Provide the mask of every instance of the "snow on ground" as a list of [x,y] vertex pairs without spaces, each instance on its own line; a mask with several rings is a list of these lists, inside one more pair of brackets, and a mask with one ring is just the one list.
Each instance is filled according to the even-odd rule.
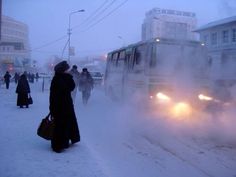
[[[141,108],[137,109],[131,108],[132,103],[124,104],[114,103],[104,95],[102,88],[95,89],[89,102],[86,107],[81,104],[81,94],[77,93],[75,108],[81,133],[81,142],[73,146],[62,153],[58,154],[51,151],[50,146],[50,142],[42,139],[36,135],[37,128],[42,118],[48,114],[48,99],[49,93],[47,88],[43,93],[41,90],[42,82],[31,84],[32,96],[35,103],[28,109],[19,109],[16,105],[15,83],[10,84],[10,90],[6,90],[3,84],[0,88],[0,109],[1,115],[0,134],[1,144],[0,151],[1,155],[0,162],[0,177],[45,177],[49,176],[66,177],[154,177],[158,176],[173,177],[236,177],[236,152],[235,137],[225,141],[219,141],[213,136],[206,136],[210,126],[200,126],[184,124],[170,120],[159,118],[155,116],[144,113]],[[50,83],[46,81],[46,89]],[[218,131],[213,131],[215,135]]]

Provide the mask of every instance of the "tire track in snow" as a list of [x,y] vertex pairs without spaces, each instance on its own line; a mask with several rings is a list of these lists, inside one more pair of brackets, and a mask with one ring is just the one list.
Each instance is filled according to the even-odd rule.
[[185,159],[179,155],[175,152],[165,146],[159,142],[153,142],[150,138],[146,136],[142,136],[147,142],[154,146],[158,146],[159,147],[164,151],[178,159],[183,162],[187,164],[195,169],[199,171],[206,176],[210,177],[214,177],[214,176],[210,174],[196,165],[189,161]]

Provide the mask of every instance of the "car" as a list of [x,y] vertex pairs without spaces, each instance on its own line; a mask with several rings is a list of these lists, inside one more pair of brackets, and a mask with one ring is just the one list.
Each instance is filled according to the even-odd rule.
[[94,71],[90,72],[90,73],[93,79],[94,83],[94,85],[102,85],[103,83],[103,74],[101,72],[97,72]]
[[51,74],[47,73],[39,73],[39,78],[51,78],[52,77]]

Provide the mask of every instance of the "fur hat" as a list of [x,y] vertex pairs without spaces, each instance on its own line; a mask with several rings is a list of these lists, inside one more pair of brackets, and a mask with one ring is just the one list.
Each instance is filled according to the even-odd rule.
[[82,70],[83,72],[87,72],[88,71],[87,68],[83,68]]
[[58,73],[62,73],[69,69],[70,67],[68,63],[66,62],[68,61],[63,61],[61,62],[56,65],[55,64],[54,71]]
[[74,69],[77,69],[77,66],[75,65],[74,64],[72,68]]

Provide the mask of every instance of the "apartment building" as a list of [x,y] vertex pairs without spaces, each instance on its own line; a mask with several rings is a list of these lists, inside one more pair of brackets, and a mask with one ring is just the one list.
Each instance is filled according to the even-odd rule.
[[142,40],[146,40],[159,37],[162,38],[166,38],[182,40],[196,40],[198,35],[194,32],[192,32],[196,29],[197,23],[196,14],[192,12],[179,11],[175,10],[156,8],[154,8],[146,13],[144,21],[142,25]]

